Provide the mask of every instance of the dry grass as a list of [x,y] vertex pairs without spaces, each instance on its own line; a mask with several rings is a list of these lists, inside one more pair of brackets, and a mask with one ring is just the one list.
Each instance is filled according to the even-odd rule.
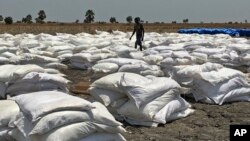
[[[82,32],[93,33],[95,33],[95,30],[107,31],[109,32],[113,30],[118,30],[126,32],[128,31],[132,31],[133,27],[133,24],[112,24],[108,23],[100,24],[102,23],[86,24],[82,24],[56,23],[51,23],[49,24],[14,24],[10,25],[0,24],[0,34],[3,33],[19,34],[24,33],[31,33],[35,34],[44,33],[54,34],[59,33],[67,33],[74,34]],[[206,24],[208,23],[200,24],[191,23],[189,24],[164,24],[160,23],[158,24],[144,24],[145,30],[147,32],[160,32],[158,33],[167,32],[176,32],[179,30],[177,29],[186,28],[196,28],[201,27],[220,28],[250,28],[250,23],[238,24],[226,24],[222,23]]]

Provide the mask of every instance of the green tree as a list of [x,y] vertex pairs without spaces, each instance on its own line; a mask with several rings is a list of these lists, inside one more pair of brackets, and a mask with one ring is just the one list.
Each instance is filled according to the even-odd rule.
[[26,16],[26,22],[28,23],[32,23],[32,16],[30,14]]
[[189,21],[189,19],[183,19],[183,23],[188,23]]
[[94,22],[94,18],[95,14],[93,11],[94,10],[87,10],[86,14],[85,15],[84,23],[90,23]]
[[117,22],[115,17],[111,17],[110,20],[111,23],[116,23]]
[[30,14],[28,15],[24,18],[22,18],[22,22],[25,23],[32,23],[32,16]]
[[44,10],[40,10],[38,13],[38,17],[35,19],[37,23],[44,23],[44,21],[46,18],[46,14]]
[[6,17],[4,20],[6,24],[12,24],[13,22],[13,21],[12,17]]
[[0,21],[1,23],[4,19],[2,15],[0,15]]
[[22,22],[21,20],[22,23],[27,23],[27,22],[26,18],[22,18]]
[[132,23],[133,18],[131,17],[133,16],[128,16],[126,19],[126,20],[128,23]]

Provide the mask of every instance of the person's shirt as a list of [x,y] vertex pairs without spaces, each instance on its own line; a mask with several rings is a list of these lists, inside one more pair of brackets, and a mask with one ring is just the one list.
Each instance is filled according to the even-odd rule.
[[136,35],[139,36],[137,35],[142,35],[143,33],[143,26],[140,22],[139,24],[135,24],[134,27],[135,32],[136,30]]

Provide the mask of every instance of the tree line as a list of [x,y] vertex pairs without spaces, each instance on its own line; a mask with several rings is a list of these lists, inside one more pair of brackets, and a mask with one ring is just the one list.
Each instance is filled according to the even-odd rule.
[[[89,9],[89,10],[86,11],[85,15],[85,19],[82,21],[85,23],[93,23],[95,18],[95,14],[94,11]],[[45,23],[46,15],[45,11],[44,10],[40,10],[38,13],[38,15],[36,19],[35,17],[35,22],[37,23],[41,23],[41,24]],[[25,17],[23,17],[21,21],[17,21],[17,23],[29,23],[27,24],[33,23],[32,17],[31,14],[29,14]],[[0,22],[4,22],[3,21],[7,24],[12,24],[13,22],[13,21],[12,17],[6,17],[4,18],[1,14],[0,16]],[[115,17],[111,17],[109,20],[110,23],[118,23],[118,22]],[[126,19],[126,20],[128,23],[132,23],[133,19],[133,17],[132,16],[128,16]],[[189,23],[189,19],[187,18],[185,19],[183,19],[183,23]],[[78,18],[75,22],[75,23],[79,23],[79,19]],[[176,24],[177,23],[176,21],[172,21],[172,24]],[[233,22],[229,21],[228,24],[232,24]],[[248,23],[248,21],[246,20],[243,22]],[[202,21],[199,23],[203,24],[204,22]],[[157,24],[161,22],[155,22]],[[55,23],[53,22],[47,22],[50,23]],[[106,23],[104,22],[98,22],[101,23]],[[235,22],[235,24],[237,23],[239,22]],[[148,21],[145,22],[148,23]],[[161,23],[163,23],[162,21]]]
[[[87,10],[85,14],[85,19],[82,21],[85,23],[93,23],[95,18],[95,14],[93,10]],[[35,17],[35,21],[36,23],[40,23],[42,24],[46,22],[44,21],[46,18],[47,17],[45,12],[44,10],[40,10],[38,13],[38,15],[36,19]],[[33,23],[33,19],[31,14],[29,14],[25,17],[23,17],[21,21],[17,21],[17,23],[26,23],[30,24]],[[0,16],[0,22],[5,22],[7,24],[12,24],[13,22],[13,18],[10,16],[4,18],[1,14]],[[126,20],[128,23],[132,23],[133,19],[133,17],[132,16],[128,16],[126,19]],[[108,20],[112,23],[118,23],[118,22],[115,17],[112,17]],[[78,18],[75,22],[75,23],[79,23],[79,22]],[[48,23],[50,23],[49,21]]]

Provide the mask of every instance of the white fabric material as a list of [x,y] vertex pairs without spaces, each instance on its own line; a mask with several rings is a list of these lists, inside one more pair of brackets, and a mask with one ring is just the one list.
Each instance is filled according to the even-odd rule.
[[44,72],[44,69],[36,65],[2,65],[4,66],[0,66],[0,81],[3,82],[7,82],[14,81],[25,76],[27,74],[31,72]]
[[16,101],[20,108],[24,113],[27,118],[31,121],[34,122],[41,118],[43,116],[55,111],[72,110],[80,111],[81,110],[89,110],[94,107],[91,103],[83,99],[77,97],[71,96],[62,92],[52,91],[43,91],[39,92],[30,93],[22,95],[21,95],[11,98],[12,99]]
[[105,133],[112,133],[114,134],[123,133],[127,131],[121,127],[122,124],[116,121],[114,118],[107,110],[103,105],[97,102],[92,103],[96,108],[92,109],[88,111],[64,111],[54,112],[47,115],[40,119],[38,122],[32,123],[21,113],[17,119],[14,124],[18,129],[18,131],[13,130],[17,134],[12,136],[17,139],[21,138],[27,141],[31,141],[36,140],[40,141],[47,140],[79,140],[91,134],[95,134],[96,132]]
[[0,55],[0,64],[5,64],[9,63],[9,59],[5,57],[1,57]]
[[27,74],[23,77],[23,78],[16,81],[14,82],[16,83],[31,82],[52,82],[60,84],[65,84],[69,83],[69,80],[66,79],[57,75],[50,74],[44,73],[35,72],[31,72]]
[[66,84],[62,84],[58,83],[51,81],[53,82],[48,81],[43,82],[39,82],[33,81],[35,82],[29,81],[31,82],[26,82],[16,83],[9,86],[6,91],[6,94],[11,96],[15,96],[32,92],[44,91],[55,90],[65,92],[67,93],[68,91]]
[[[123,93],[123,90],[119,89],[118,86],[120,82],[121,76],[123,76],[124,73],[120,72],[112,74],[111,74],[101,78],[97,80],[91,84],[91,87],[95,87],[100,88],[111,90]],[[136,82],[145,82],[149,81],[148,79],[144,77],[137,74],[131,73],[126,73],[127,77],[134,78],[133,80]],[[139,81],[136,81],[137,80]]]
[[68,141],[79,140],[87,136],[96,132],[97,132],[97,130],[94,124],[90,122],[79,122],[81,123],[76,123],[69,125],[53,130],[50,132],[46,134],[42,135],[35,135],[31,136],[32,141],[53,141],[57,140],[64,141]]
[[[140,75],[131,73],[115,73],[104,77],[97,80],[91,85],[90,92],[94,99],[103,103],[107,106],[111,113],[116,116],[116,118],[125,120],[129,123],[135,125],[152,126],[156,126],[160,123],[165,123],[168,121],[173,120],[190,115],[192,112],[192,110],[187,111],[190,106],[185,100],[180,97],[181,88],[179,84],[172,79],[163,77],[156,77],[152,76],[144,77]],[[161,111],[165,106],[175,100],[176,102],[164,109],[168,111]],[[158,119],[155,118],[156,115],[160,110],[162,114],[158,114]],[[95,93],[91,92],[91,90],[95,90]],[[164,118],[164,121],[160,121]],[[96,90],[100,90],[99,92]],[[119,95],[122,93],[123,95]]]
[[158,64],[159,62],[163,60],[163,57],[159,55],[150,55],[143,57],[143,60],[149,64],[154,65]]
[[114,63],[118,65],[118,66],[122,66],[128,64],[145,64],[147,63],[141,60],[132,59],[126,58],[108,58],[110,59],[106,59],[98,61],[98,63]]
[[245,78],[245,76],[242,72],[224,67],[218,64],[207,63],[202,65],[189,66],[182,68],[181,69],[177,71],[177,75],[180,75],[186,77],[192,78],[192,84],[190,84],[191,88],[192,88],[192,92],[196,101],[201,101],[207,103],[213,104],[217,104],[221,105],[226,102],[239,101],[249,101],[250,97],[250,86]]
[[49,63],[58,62],[60,61],[56,58],[49,57],[45,56],[38,55],[29,53],[25,53],[20,56],[12,58],[10,58],[11,60],[11,62],[13,62],[17,64],[28,64],[35,63],[33,64],[42,63]]
[[113,63],[99,63],[95,65],[92,67],[92,70],[96,73],[100,72],[105,73],[112,73],[117,72],[117,71],[119,67],[117,64]]
[[[42,118],[37,122],[32,124],[26,122],[30,122],[26,119],[22,119],[26,117],[21,117],[17,123],[16,121],[16,124],[20,130],[21,131],[26,135],[24,136],[38,134],[40,135],[45,134],[59,127],[65,126],[71,124],[76,123],[89,121],[94,122],[98,124],[103,124],[114,127],[118,127],[122,125],[121,123],[117,122],[114,118],[107,110],[103,105],[97,102],[93,103],[93,105],[97,108],[92,109],[88,111],[62,111],[51,113],[47,115]],[[23,126],[27,126],[25,127],[23,129]],[[26,127],[29,126],[31,127]]]
[[92,96],[98,101],[99,101],[105,105],[105,106],[109,106],[112,102],[120,99],[126,97],[126,94],[125,94],[118,92],[110,90],[100,88],[92,87],[88,89],[90,90],[89,91]]
[[17,80],[16,79],[15,83],[9,83],[9,85],[6,91],[6,94],[13,96],[22,94],[27,93],[39,91],[53,90],[57,90],[65,92],[68,92],[67,86],[68,80],[58,75],[53,74],[41,73],[35,72],[31,72],[27,74],[22,78]]
[[0,100],[0,127],[8,127],[9,122],[13,119],[17,117],[15,116],[18,116],[19,110],[20,112],[18,105],[14,102],[16,101],[8,100]]
[[126,64],[128,65],[124,65],[120,67],[118,71],[121,72],[129,72],[139,74],[144,76],[148,75],[159,76],[163,76],[163,72],[161,71],[160,67],[156,66],[156,65],[140,64]]
[[121,78],[121,86],[130,98],[130,99],[134,100],[135,103],[138,108],[150,101],[162,95],[166,92],[173,89],[180,89],[180,87],[178,83],[177,83],[173,80],[169,78],[163,78],[165,77],[159,78],[155,77],[150,80],[145,82],[143,81],[137,80],[136,84],[135,82],[134,84],[134,78],[128,77],[125,73]]

